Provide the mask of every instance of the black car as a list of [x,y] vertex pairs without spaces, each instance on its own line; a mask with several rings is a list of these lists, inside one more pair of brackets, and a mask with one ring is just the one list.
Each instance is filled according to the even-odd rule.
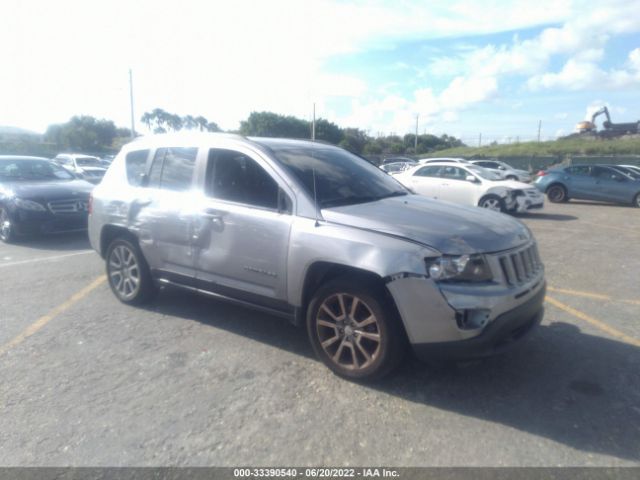
[[86,181],[78,179],[62,167],[45,158],[17,156],[0,156],[0,240],[10,242],[20,235],[39,233],[52,233],[81,230],[86,229],[89,205],[89,195],[94,186]]

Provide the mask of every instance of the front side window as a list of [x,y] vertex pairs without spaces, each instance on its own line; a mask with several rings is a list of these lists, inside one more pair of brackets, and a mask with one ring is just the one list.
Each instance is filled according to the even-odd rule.
[[460,168],[451,166],[442,167],[442,172],[441,170],[440,176],[444,178],[458,180],[465,180],[467,175],[466,171]]
[[253,159],[239,152],[223,149],[210,149],[207,168],[206,189],[207,195],[215,198],[274,210],[278,209],[279,195],[283,195],[276,181]]

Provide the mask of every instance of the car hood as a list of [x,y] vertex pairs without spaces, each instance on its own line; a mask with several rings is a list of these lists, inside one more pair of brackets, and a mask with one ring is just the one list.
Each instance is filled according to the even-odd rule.
[[442,253],[453,255],[494,252],[515,248],[527,243],[531,237],[529,230],[520,222],[506,215],[475,207],[468,207],[415,195],[407,195],[361,204],[323,209],[322,216],[327,222],[359,228],[408,239],[436,249]]
[[4,191],[7,194],[11,193],[16,196],[24,199],[43,200],[47,201],[77,196],[80,198],[87,198],[94,186],[90,183],[83,180],[72,180],[70,181],[32,182],[28,182],[22,181],[0,186],[0,191]]

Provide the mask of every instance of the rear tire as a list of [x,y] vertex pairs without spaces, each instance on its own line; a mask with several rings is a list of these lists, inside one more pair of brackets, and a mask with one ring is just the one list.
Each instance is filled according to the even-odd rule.
[[566,189],[564,186],[557,184],[550,186],[547,190],[547,197],[551,203],[562,203],[567,201],[568,197]]
[[307,310],[307,328],[309,339],[316,354],[323,363],[336,374],[349,380],[362,381],[369,381],[381,378],[389,373],[401,363],[406,349],[406,338],[401,321],[390,302],[385,300],[386,294],[384,287],[367,282],[355,277],[343,277],[329,282],[318,289],[314,295]]
[[518,178],[516,176],[512,175],[508,175],[507,177],[506,175],[506,180],[509,180],[518,181]]
[[138,305],[148,302],[155,296],[157,289],[153,282],[148,265],[139,247],[135,241],[127,237],[117,237],[109,245],[106,256],[106,269],[107,277],[111,290],[122,303],[134,305]]
[[15,242],[16,236],[15,229],[7,212],[4,207],[0,207],[0,240],[5,243],[11,243]]
[[505,212],[506,208],[503,200],[498,196],[493,194],[489,194],[481,198],[478,204],[479,207],[484,208],[498,212]]

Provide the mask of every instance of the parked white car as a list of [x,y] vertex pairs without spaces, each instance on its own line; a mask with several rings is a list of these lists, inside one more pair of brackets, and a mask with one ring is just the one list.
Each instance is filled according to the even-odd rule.
[[70,172],[81,178],[94,184],[100,183],[107,169],[98,157],[81,154],[62,153],[57,155],[53,160],[56,163],[60,165]]
[[501,178],[505,178],[509,180],[515,180],[528,183],[531,182],[532,178],[531,174],[527,171],[518,169],[515,169],[509,165],[501,161],[495,160],[476,160],[471,162],[474,164],[500,174]]
[[421,164],[427,164],[443,162],[450,163],[460,163],[469,164],[469,161],[461,158],[447,157],[436,157],[432,158],[425,158],[418,161]]
[[510,180],[502,180],[494,173],[477,165],[459,163],[455,164],[441,162],[418,166],[394,176],[396,179],[415,192],[429,197],[461,204],[480,207],[503,212],[524,212],[531,209],[543,208],[544,203],[544,197],[542,193],[532,186],[521,182]]

